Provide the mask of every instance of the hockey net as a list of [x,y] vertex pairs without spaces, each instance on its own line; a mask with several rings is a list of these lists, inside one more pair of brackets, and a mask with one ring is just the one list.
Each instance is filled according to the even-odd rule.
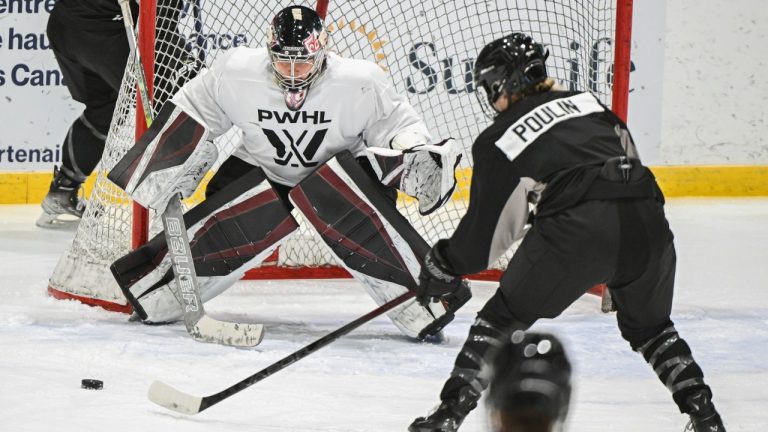
[[[546,0],[474,2],[447,0],[378,1],[372,0],[293,2],[317,8],[331,33],[332,49],[346,57],[369,59],[387,72],[397,90],[406,95],[437,138],[454,137],[465,151],[457,176],[459,185],[450,203],[427,217],[419,216],[415,200],[403,198],[399,204],[401,211],[430,244],[451,234],[467,207],[472,161],[470,149],[474,138],[489,124],[475,98],[471,75],[475,56],[487,42],[514,31],[525,32],[546,45],[550,53],[547,71],[565,88],[592,91],[604,104],[626,110],[626,83],[628,56],[619,64],[614,62],[617,29],[628,30],[630,23],[616,20],[632,2],[625,0]],[[109,265],[159,231],[161,225],[156,216],[133,206],[128,197],[105,176],[143,130],[142,112],[137,113],[136,74],[130,65],[126,71],[106,146],[86,210],[72,244],[60,260],[50,280],[49,292],[57,297],[74,298],[116,310],[126,310],[125,301],[109,271]],[[264,46],[269,21],[286,3],[263,0],[142,0],[138,44],[157,110],[195,70],[208,65],[223,51],[238,46]],[[274,260],[250,274],[274,277],[343,276],[333,257],[302,222],[302,228],[283,244]],[[236,146],[239,130],[233,130],[220,138],[224,146]],[[499,271],[508,261],[512,250],[493,266]],[[188,208],[200,201],[201,191],[185,203]],[[612,95],[612,82],[618,91]]]

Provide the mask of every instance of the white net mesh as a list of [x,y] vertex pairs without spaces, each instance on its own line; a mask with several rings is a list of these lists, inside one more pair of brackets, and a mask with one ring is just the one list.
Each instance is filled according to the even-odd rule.
[[[419,217],[414,201],[401,200],[400,209],[430,244],[452,233],[466,208],[472,161],[470,150],[474,138],[489,124],[474,96],[471,73],[475,56],[487,42],[514,31],[526,32],[549,48],[548,72],[565,88],[592,91],[609,107],[612,76],[615,0],[549,0],[470,2],[450,0],[388,1],[356,0],[330,2],[325,21],[332,38],[332,49],[344,56],[371,60],[387,71],[398,91],[406,95],[437,138],[454,137],[464,149],[463,163],[457,173],[459,185],[453,201],[428,217]],[[51,286],[58,290],[109,299],[122,298],[107,269],[112,262],[130,250],[131,205],[125,195],[106,179],[106,173],[135,141],[135,75],[129,67],[126,73],[95,187],[89,198],[89,204],[72,245],[62,258],[51,279]],[[191,71],[203,64],[208,65],[223,51],[235,46],[264,46],[267,24],[283,4],[264,0],[157,0],[154,94],[156,109],[176,91]],[[305,225],[280,248],[280,266],[312,266],[333,264],[334,260]],[[230,145],[235,145],[238,131],[234,130],[220,138]],[[505,256],[495,267],[502,267],[509,259]],[[315,2],[295,1],[312,7]]]

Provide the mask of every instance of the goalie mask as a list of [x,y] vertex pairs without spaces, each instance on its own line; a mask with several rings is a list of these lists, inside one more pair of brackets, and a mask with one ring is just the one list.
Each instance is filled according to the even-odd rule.
[[521,33],[513,33],[488,44],[481,50],[476,60],[473,73],[476,95],[484,112],[492,118],[499,113],[493,105],[504,92],[510,96],[518,94],[523,95],[531,92],[534,86],[548,78],[545,63],[549,54],[542,45],[533,41],[531,37]]
[[322,73],[325,67],[325,56],[328,39],[328,34],[318,14],[312,9],[302,6],[290,6],[277,13],[268,30],[267,40],[273,74],[279,86],[284,92],[287,107],[292,110],[298,110],[303,104],[310,86]]

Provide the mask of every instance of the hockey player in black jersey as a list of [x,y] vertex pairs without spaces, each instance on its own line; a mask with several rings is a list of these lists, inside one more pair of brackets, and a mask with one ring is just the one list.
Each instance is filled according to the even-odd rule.
[[[492,108],[494,123],[479,135],[473,146],[474,168],[468,210],[451,238],[440,240],[427,255],[421,272],[418,299],[423,302],[433,301],[458,289],[461,276],[485,269],[515,241],[526,235],[503,275],[498,290],[480,312],[455,363],[454,370],[442,389],[440,406],[430,416],[417,418],[408,429],[412,432],[455,431],[489,384],[483,371],[487,352],[499,343],[500,335],[512,328],[526,330],[541,318],[554,318],[595,284],[606,283],[617,308],[617,320],[623,338],[647,361],[671,393],[680,411],[690,416],[691,425],[696,432],[721,432],[725,430],[712,402],[712,391],[704,382],[703,373],[670,318],[676,261],[673,237],[664,214],[664,199],[649,168],[643,166],[625,124],[591,94],[555,90],[544,66],[548,53],[528,36],[516,32],[486,45],[477,58],[473,77],[484,109]],[[532,225],[526,234],[525,227],[530,220]]]
[[[38,226],[45,228],[70,225],[82,216],[85,206],[79,195],[82,184],[95,168],[102,155],[129,54],[129,47],[122,18],[121,8],[117,0],[58,0],[49,17],[47,32],[53,52],[72,98],[85,105],[84,111],[71,125],[64,139],[62,150],[63,155],[60,167],[54,167],[54,176],[47,194],[42,203],[43,213],[37,222]],[[155,99],[172,94],[182,82],[178,82],[177,71],[182,64],[165,64],[155,68]],[[162,45],[169,58],[185,58],[177,53],[170,53],[171,49],[183,50],[184,41],[174,25],[164,25],[157,29],[156,38],[158,45]],[[182,0],[157,0],[158,19],[164,23],[175,23],[182,6]],[[134,22],[138,16],[138,1],[129,0]]]
[[[54,227],[69,223],[62,215],[81,217],[85,206],[79,195],[81,185],[96,166],[101,156],[118,95],[129,52],[120,7],[116,0],[59,0],[50,14],[47,27],[47,33],[53,52],[72,98],[85,105],[85,109],[70,127],[64,139],[61,166],[54,168],[54,176],[49,190],[42,203],[43,213],[36,223],[41,227]],[[138,14],[138,4],[132,1],[131,5],[134,16]]]

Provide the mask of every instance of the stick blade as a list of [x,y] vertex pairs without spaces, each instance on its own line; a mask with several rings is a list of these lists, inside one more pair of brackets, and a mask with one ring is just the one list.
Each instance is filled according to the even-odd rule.
[[202,398],[184,393],[160,381],[154,381],[150,387],[148,394],[148,398],[154,403],[170,410],[189,415],[197,414],[200,410]]
[[235,323],[217,320],[205,315],[195,324],[193,329],[188,333],[196,340],[202,342],[215,343],[229,346],[240,347],[253,347],[258,345],[262,340],[264,336],[264,326],[261,324],[253,324]]

